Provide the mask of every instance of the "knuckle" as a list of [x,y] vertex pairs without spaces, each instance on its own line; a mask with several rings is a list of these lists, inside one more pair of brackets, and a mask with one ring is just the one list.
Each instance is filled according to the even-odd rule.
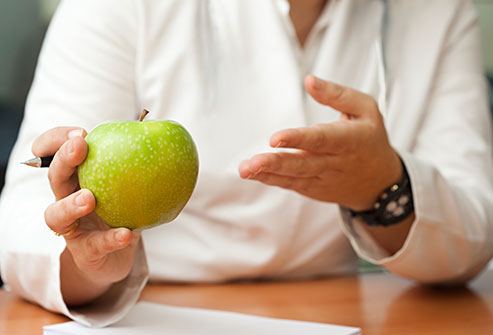
[[66,199],[59,200],[56,205],[58,209],[56,209],[59,214],[59,217],[62,218],[67,221],[71,221],[71,220],[73,216],[73,208],[71,205],[71,201],[69,201],[65,198]]
[[353,140],[347,141],[343,141],[339,139],[335,139],[333,142],[333,146],[335,154],[336,153],[341,153],[348,150],[348,149],[351,150],[353,149],[351,145],[351,144],[355,142]]
[[92,238],[88,238],[86,241],[86,252],[87,256],[89,259],[96,258],[99,256],[99,249],[97,241],[96,242],[97,239],[92,236]]
[[67,158],[66,150],[59,150],[56,154],[52,162],[48,171],[48,180],[52,186],[56,186],[61,183],[64,178],[68,178],[68,173],[72,168],[70,164],[70,159]]
[[109,230],[104,233],[103,234],[103,242],[101,246],[103,251],[105,252],[109,252],[113,251],[113,235],[111,230]]
[[279,155],[271,155],[270,160],[270,162],[269,162],[272,167],[277,170],[277,169],[281,169],[282,165],[283,157],[286,155],[281,154]]
[[66,224],[71,223],[77,219],[77,216],[75,212],[71,202],[65,198],[54,203],[47,207],[44,214],[46,224],[53,230],[58,231],[62,229]]
[[334,100],[343,102],[346,98],[348,93],[348,91],[345,87],[338,85],[334,85],[333,87],[333,91],[332,96]]
[[54,161],[49,168],[47,177],[51,185],[56,184],[59,180],[59,171],[58,167],[59,163],[55,162],[57,161],[55,159]]
[[55,221],[53,220],[53,216],[52,211],[53,213],[53,208],[54,204],[50,204],[46,209],[44,213],[44,217],[46,225],[51,229],[54,230],[55,226]]
[[303,138],[305,135],[303,131],[301,129],[297,128],[293,128],[288,130],[284,133],[283,140],[280,142],[284,142],[286,147],[287,146],[299,146],[302,142]]
[[59,174],[57,170],[54,166],[53,166],[49,169],[47,178],[52,188],[56,188],[59,186],[60,182]]
[[59,148],[56,153],[56,157],[55,157],[59,162],[63,162],[64,163],[68,161],[71,155],[70,153],[71,153],[70,147],[72,143],[73,140],[67,140],[63,142],[63,143]]
[[31,148],[32,152],[35,156],[40,156],[42,151],[42,149],[46,135],[49,131],[50,130],[48,130],[37,136],[33,143]]
[[74,141],[72,138],[72,140],[68,140],[64,142],[58,153],[59,155],[59,160],[64,163],[70,163],[72,157],[73,157],[72,153]]
[[270,166],[272,170],[277,171],[281,171],[286,169],[285,161],[288,159],[288,155],[285,153],[280,153],[278,154],[272,155],[269,159],[268,165]]
[[313,164],[307,159],[303,157],[298,158],[295,163],[296,169],[296,170],[304,174],[308,172],[313,170]]
[[320,130],[314,134],[313,145],[313,147],[317,152],[325,146],[325,137],[322,131]]
[[266,160],[266,155],[258,154],[257,154],[252,157],[251,162],[250,168],[254,167],[255,166],[262,166],[262,164],[264,164]]
[[320,151],[324,149],[327,145],[328,144],[327,131],[327,125],[325,124],[317,124],[313,126],[312,139],[312,145],[313,151]]
[[40,156],[40,150],[38,149],[39,145],[39,136],[33,143],[31,147],[31,151],[35,157]]
[[33,155],[37,157],[42,156],[45,151],[43,150],[44,148],[43,140],[42,135],[38,137],[37,137],[33,143],[31,147],[31,152],[32,150]]

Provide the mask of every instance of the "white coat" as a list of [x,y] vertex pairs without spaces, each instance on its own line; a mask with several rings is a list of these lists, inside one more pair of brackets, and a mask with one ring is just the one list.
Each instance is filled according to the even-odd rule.
[[[422,282],[464,281],[479,273],[493,254],[493,175],[491,125],[487,104],[486,89],[481,63],[476,15],[469,1],[433,0],[389,1],[384,53],[385,68],[374,43],[381,39],[383,2],[374,0],[339,0],[324,12],[303,51],[297,44],[289,18],[287,1],[267,0],[241,1],[221,0],[140,0],[67,0],[62,3],[52,22],[41,54],[20,134],[12,155],[0,207],[2,276],[12,290],[50,310],[58,311],[84,323],[101,326],[119,320],[135,302],[150,273],[151,280],[195,281],[221,281],[237,278],[298,278],[356,272],[356,254],[397,274]],[[91,308],[69,309],[64,303],[60,292],[59,257],[65,246],[64,239],[53,234],[44,223],[43,212],[53,200],[45,171],[19,166],[19,162],[29,158],[31,144],[41,132],[58,125],[82,126],[88,130],[107,119],[135,119],[143,107],[153,111],[149,118],[177,120],[189,130],[197,144],[201,163],[198,185],[187,207],[175,222],[145,232],[131,274],[115,286]],[[238,178],[237,167],[241,160],[268,149],[269,135],[280,129],[336,120],[340,114],[316,103],[303,90],[302,81],[307,72],[368,93],[379,99],[391,143],[397,149],[409,171],[414,197],[416,219],[402,249],[390,256],[335,204],[317,202],[293,192]],[[385,84],[378,76],[385,73]]]

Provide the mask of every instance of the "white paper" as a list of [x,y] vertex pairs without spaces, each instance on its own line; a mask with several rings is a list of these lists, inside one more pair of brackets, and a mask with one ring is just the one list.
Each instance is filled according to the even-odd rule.
[[361,333],[359,328],[348,327],[319,323],[297,321],[253,316],[236,313],[192,308],[178,307],[145,302],[141,302],[132,308],[126,317],[112,326],[104,328],[89,328],[72,321],[43,327],[45,335],[62,334],[106,335],[115,334],[122,335],[163,334],[246,334],[295,334],[356,335]]

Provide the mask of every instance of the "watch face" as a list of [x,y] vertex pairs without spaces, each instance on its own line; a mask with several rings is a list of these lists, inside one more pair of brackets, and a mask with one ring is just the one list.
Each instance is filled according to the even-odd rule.
[[385,209],[385,216],[390,217],[397,217],[402,216],[405,212],[406,206],[409,202],[409,196],[406,194],[402,194],[395,200],[390,201],[386,206]]

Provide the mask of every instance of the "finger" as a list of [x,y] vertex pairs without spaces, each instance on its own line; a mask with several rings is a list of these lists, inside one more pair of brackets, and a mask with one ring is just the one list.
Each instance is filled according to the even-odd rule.
[[[65,234],[71,230],[76,220],[88,214],[94,210],[96,202],[92,193],[88,190],[83,189],[64,198],[50,205],[45,212],[45,222],[51,230],[60,234]],[[75,238],[78,234],[75,232],[66,238]]]
[[331,107],[339,111],[350,115],[356,117],[379,115],[378,106],[372,97],[366,94],[348,87],[336,84],[335,83],[323,80],[312,75],[308,75],[305,79],[305,87],[308,93],[318,102]]
[[261,172],[250,179],[259,181],[266,185],[275,186],[296,191],[301,193],[305,193],[311,189],[313,185],[315,185],[320,182],[319,178],[315,177],[300,178],[298,177],[284,176],[268,173]]
[[238,168],[238,171],[241,178],[245,179],[249,179],[253,173],[254,174],[258,172],[254,171],[252,171],[248,160],[245,160],[241,162]]
[[84,129],[75,127],[56,127],[45,132],[37,138],[34,142],[32,146],[32,150],[33,154],[37,157],[42,157],[47,156],[54,155],[64,143],[68,140],[78,136],[85,137],[87,133]]
[[303,151],[304,152],[292,153],[283,152],[277,153],[267,153],[255,155],[249,160],[245,161],[240,164],[240,176],[243,178],[248,178],[253,175],[263,172],[287,176],[300,177],[313,177],[320,176],[323,172],[334,168],[336,157],[334,156],[313,154]]
[[140,236],[140,232],[133,232],[126,228],[118,228],[116,229],[110,229],[103,231],[94,231],[86,236],[82,244],[82,254],[84,254],[88,260],[93,261],[100,259],[111,253],[129,246],[132,242],[134,240]]
[[78,181],[76,173],[76,167],[83,162],[87,154],[88,149],[87,144],[82,137],[74,137],[63,144],[57,152],[49,168],[48,177],[49,178],[51,187],[57,200],[64,198],[75,191],[78,186]]
[[336,122],[332,123],[316,125],[305,127],[286,129],[280,130],[273,134],[270,140],[270,145],[274,147],[297,148],[315,153],[332,154],[337,154],[343,152],[350,143],[352,136],[352,127],[349,123]]

